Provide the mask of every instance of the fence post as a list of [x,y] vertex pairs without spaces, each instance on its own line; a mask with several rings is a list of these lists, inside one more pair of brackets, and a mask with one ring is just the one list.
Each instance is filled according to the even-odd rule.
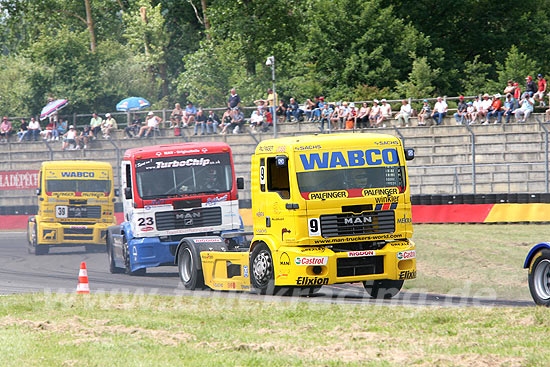
[[472,184],[473,194],[476,194],[476,163],[475,142],[475,134],[471,128],[468,124],[463,125],[467,128],[471,135],[471,137],[472,143],[471,141],[472,149]]
[[109,137],[107,140],[114,146],[116,150],[117,162],[116,172],[117,172],[119,184],[118,187],[120,187],[122,186],[121,175],[121,170],[120,161],[121,163],[120,154],[120,148],[115,144],[113,140]]
[[539,116],[535,116],[535,118],[539,125],[545,132],[545,189],[547,194],[549,191],[549,156],[548,158],[549,150],[549,131],[547,127],[542,123],[538,117]]
[[399,129],[395,126],[393,126],[397,134],[401,140],[402,141],[403,149],[405,145],[405,139],[403,135],[401,133]]

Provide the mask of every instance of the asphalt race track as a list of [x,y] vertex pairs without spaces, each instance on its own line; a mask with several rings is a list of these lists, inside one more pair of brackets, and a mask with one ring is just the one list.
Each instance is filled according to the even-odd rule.
[[215,297],[276,300],[306,302],[403,305],[434,306],[484,306],[488,307],[501,306],[521,307],[534,306],[534,302],[508,300],[449,296],[424,293],[417,293],[404,291],[392,300],[371,300],[360,284],[345,284],[323,287],[319,293],[311,297],[300,297],[262,296],[246,293],[210,291],[186,291],[180,282],[176,267],[149,268],[146,276],[131,276],[124,274],[109,274],[107,253],[88,253],[81,247],[51,249],[48,255],[36,256],[28,253],[25,232],[0,232],[0,295],[20,293],[36,293],[49,292],[74,293],[78,282],[78,274],[81,261],[86,261],[91,293],[123,294],[168,295],[178,296],[189,295],[204,297]]

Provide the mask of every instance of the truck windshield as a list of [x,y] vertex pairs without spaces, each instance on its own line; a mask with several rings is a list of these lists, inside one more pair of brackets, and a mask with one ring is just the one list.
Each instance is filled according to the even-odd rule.
[[229,153],[217,153],[192,156],[162,157],[136,161],[136,182],[139,196],[144,199],[151,199],[172,196],[184,196],[200,194],[229,192],[232,188],[233,174]]
[[347,169],[322,170],[297,173],[298,185],[301,193],[346,190],[376,188],[395,187],[404,188],[405,184],[403,178],[404,166],[384,166],[382,167],[366,167]]
[[46,182],[46,192],[96,192],[109,193],[111,190],[111,182],[108,180],[82,179],[77,179],[73,180],[67,179],[47,179]]

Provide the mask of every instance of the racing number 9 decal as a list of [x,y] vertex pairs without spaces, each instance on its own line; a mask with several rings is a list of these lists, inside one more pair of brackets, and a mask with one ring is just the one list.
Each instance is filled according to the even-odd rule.
[[309,236],[312,237],[319,236],[321,235],[319,219],[317,218],[310,218],[308,221]]
[[265,166],[260,166],[260,184],[263,185],[265,184]]
[[68,217],[68,213],[67,206],[56,206],[55,213],[57,218],[66,218]]
[[144,218],[138,218],[138,226],[149,226],[153,225],[154,222],[152,217],[146,217]]

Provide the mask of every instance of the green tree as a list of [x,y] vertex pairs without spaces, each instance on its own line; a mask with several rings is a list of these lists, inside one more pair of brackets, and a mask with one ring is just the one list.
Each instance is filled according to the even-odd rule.
[[470,96],[474,95],[478,95],[484,92],[493,92],[492,89],[493,86],[488,79],[488,75],[491,68],[491,65],[479,61],[479,55],[476,55],[473,61],[466,61],[464,64],[463,80],[462,81],[463,89],[465,94]]
[[396,81],[396,90],[401,97],[422,98],[433,96],[435,89],[433,81],[437,79],[441,73],[440,69],[432,69],[428,62],[427,57],[421,57],[414,60],[411,72],[409,74],[408,80],[404,82]]
[[496,63],[497,67],[498,83],[504,88],[508,80],[513,80],[523,85],[526,76],[532,76],[534,79],[538,69],[537,62],[524,53],[520,52],[516,46],[512,46],[509,51],[505,60],[502,64],[498,62]]

